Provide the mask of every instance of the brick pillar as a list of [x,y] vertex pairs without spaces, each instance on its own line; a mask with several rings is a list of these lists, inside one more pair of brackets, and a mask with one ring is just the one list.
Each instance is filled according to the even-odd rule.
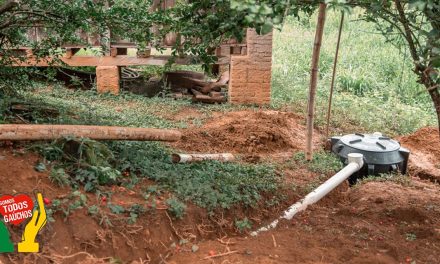
[[241,56],[232,55],[230,68],[231,72],[229,87],[229,100],[231,103],[242,104],[255,104],[262,105],[270,103],[271,83],[272,53],[272,33],[262,36],[258,35],[254,29],[248,29],[246,38],[247,40],[247,55]]
[[96,81],[97,89],[98,93],[104,93],[108,92],[115,95],[119,94],[120,84],[120,78],[119,67],[117,66],[99,66],[97,67],[96,68]]

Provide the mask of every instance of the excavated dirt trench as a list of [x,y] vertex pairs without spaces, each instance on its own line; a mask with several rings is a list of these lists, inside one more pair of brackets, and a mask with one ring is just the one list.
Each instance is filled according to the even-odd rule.
[[[390,182],[371,182],[337,195],[333,193],[326,199],[337,198],[337,202],[321,202],[311,207],[306,211],[296,216],[293,220],[282,222],[278,228],[261,234],[256,237],[242,236],[222,240],[229,241],[229,246],[217,240],[204,241],[199,244],[200,249],[197,253],[182,252],[173,256],[170,263],[309,263],[436,263],[440,262],[440,204],[440,187],[429,183],[414,180],[410,187]],[[229,254],[225,256],[207,260],[210,255]]]
[[[124,263],[131,263],[135,261],[142,263],[158,263],[183,250],[183,247],[190,247],[205,239],[209,240],[228,235],[235,234],[234,220],[238,218],[250,217],[254,219],[269,219],[275,210],[277,214],[288,204],[282,204],[275,206],[270,210],[248,209],[244,210],[239,205],[229,210],[210,215],[203,209],[188,203],[184,218],[179,220],[168,215],[165,201],[170,197],[169,193],[163,192],[156,197],[156,201],[154,205],[147,203],[144,197],[146,187],[157,184],[147,179],[143,179],[131,190],[116,186],[102,186],[101,192],[112,192],[111,198],[103,202],[95,194],[82,192],[87,195],[87,205],[70,211],[66,214],[67,206],[74,203],[79,198],[73,198],[53,215],[55,222],[48,222],[37,239],[41,244],[42,251],[37,254],[0,254],[0,263],[109,263],[110,258],[120,259]],[[32,195],[34,190],[42,191],[43,196],[51,201],[67,199],[74,191],[68,187],[62,188],[49,181],[49,172],[37,172],[34,167],[41,158],[36,154],[25,151],[22,145],[2,146],[0,148],[0,172],[1,178],[0,195],[26,193]],[[108,203],[129,208],[137,203],[151,209],[139,217],[133,225],[129,223],[129,213],[115,214],[108,209]],[[10,227],[11,241],[19,242],[26,223],[23,223],[17,227]],[[96,213],[90,213],[89,208],[96,205],[102,212]],[[180,241],[187,241],[177,248]]]
[[[290,221],[283,222],[280,227],[255,238],[236,233],[235,220],[248,217],[253,229],[269,222],[290,204],[300,198],[295,189],[288,192],[286,201],[273,206],[270,210],[261,208],[250,209],[236,208],[210,216],[203,209],[190,205],[183,220],[170,219],[164,209],[168,193],[158,197],[157,210],[150,210],[133,224],[127,224],[128,215],[115,215],[94,195],[88,194],[88,206],[95,205],[102,209],[103,214],[91,215],[86,208],[74,210],[66,218],[61,211],[54,215],[56,222],[48,222],[38,239],[42,245],[42,252],[35,254],[0,254],[0,263],[109,263],[110,257],[120,259],[124,263],[413,263],[440,263],[440,185],[413,177],[411,181],[397,182],[370,182],[354,188],[341,186],[320,202]],[[241,111],[217,114],[223,118],[213,118],[201,127],[185,130],[183,141],[172,146],[188,152],[231,152],[237,154],[255,155],[264,158],[301,150],[305,140],[303,120],[293,114],[274,111]],[[34,168],[39,156],[23,151],[20,146],[2,146],[0,150],[1,194],[28,193],[38,189],[51,200],[64,198],[72,191],[67,188],[60,188],[50,182],[47,172],[39,173]],[[432,168],[438,160],[438,130],[427,128],[400,139],[413,153],[425,156],[429,166],[420,165],[419,159],[412,160],[410,169],[412,176],[423,176],[425,170],[432,176]],[[133,204],[146,203],[141,191],[155,183],[144,179],[132,191],[116,187],[105,187],[114,192],[110,202],[128,207]],[[303,168],[288,173],[289,181],[310,184],[317,175]],[[19,241],[24,227],[11,228],[12,241]],[[320,149],[320,138],[314,144]],[[112,224],[106,223],[107,218]]]

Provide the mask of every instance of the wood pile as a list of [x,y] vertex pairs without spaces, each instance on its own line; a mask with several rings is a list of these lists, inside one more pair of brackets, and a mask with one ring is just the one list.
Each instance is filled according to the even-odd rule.
[[207,103],[209,104],[220,103],[224,103],[228,100],[225,95],[225,90],[229,81],[229,71],[224,72],[216,81],[207,81],[204,74],[190,71],[176,71],[174,72],[169,72],[165,73],[165,84],[171,89],[173,98],[177,99],[191,96],[193,102]]

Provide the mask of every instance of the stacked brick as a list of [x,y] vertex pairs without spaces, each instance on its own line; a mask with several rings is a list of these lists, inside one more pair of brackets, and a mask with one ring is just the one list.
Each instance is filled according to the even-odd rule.
[[96,81],[97,89],[98,93],[107,93],[107,92],[115,95],[119,94],[120,82],[119,66],[99,66],[97,67],[96,68]]
[[229,102],[237,104],[253,104],[264,105],[270,103],[271,87],[272,52],[272,33],[263,36],[258,35],[254,29],[247,29],[247,55],[231,56],[229,91]]

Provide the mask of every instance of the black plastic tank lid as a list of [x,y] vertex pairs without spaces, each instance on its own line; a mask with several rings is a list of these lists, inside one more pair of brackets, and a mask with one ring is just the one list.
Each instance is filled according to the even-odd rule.
[[342,143],[355,149],[371,152],[387,152],[399,150],[401,146],[400,146],[399,142],[384,136],[380,132],[376,132],[372,134],[358,134],[360,133],[346,135],[340,138],[340,140]]

